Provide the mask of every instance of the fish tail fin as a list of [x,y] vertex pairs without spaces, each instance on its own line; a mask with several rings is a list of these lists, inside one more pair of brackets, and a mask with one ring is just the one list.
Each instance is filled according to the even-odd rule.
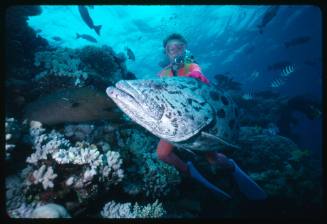
[[80,34],[76,33],[76,39],[80,38],[82,36]]
[[94,29],[96,33],[100,36],[100,31],[102,27],[102,25],[97,25],[99,26],[94,26]]

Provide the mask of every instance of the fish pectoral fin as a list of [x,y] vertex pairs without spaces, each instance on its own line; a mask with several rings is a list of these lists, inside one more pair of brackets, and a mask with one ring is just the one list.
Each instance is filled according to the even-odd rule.
[[207,138],[214,141],[217,141],[226,146],[229,147],[237,149],[240,149],[240,147],[236,145],[230,143],[219,137],[206,132],[201,131],[203,132],[201,132],[202,137]]

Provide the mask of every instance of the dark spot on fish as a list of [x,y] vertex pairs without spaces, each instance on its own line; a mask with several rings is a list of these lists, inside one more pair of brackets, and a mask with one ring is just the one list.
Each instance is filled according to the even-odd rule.
[[192,99],[188,98],[187,100],[188,104],[192,104]]
[[220,118],[224,118],[226,114],[225,113],[224,109],[221,109],[217,111],[217,116]]
[[186,114],[186,118],[189,119],[194,120],[194,116],[192,114],[188,115],[190,114]]
[[193,79],[192,81],[191,79],[186,82],[191,85],[193,84]]
[[177,120],[176,118],[173,118],[171,122],[172,125],[177,128],[178,127]]
[[221,99],[224,105],[228,105],[229,104],[228,100],[225,96],[221,96]]
[[182,115],[180,111],[178,110],[177,112],[180,117]]
[[169,94],[181,94],[181,91],[168,91]]
[[71,105],[71,107],[74,107],[72,108],[77,107],[81,104],[77,102],[73,102]]
[[234,128],[235,124],[235,120],[233,119],[229,121],[229,126],[232,130]]
[[175,108],[168,100],[167,102],[171,107],[172,108],[174,109]]
[[155,96],[156,99],[159,100],[158,96]]
[[207,120],[210,118],[206,116],[205,115],[204,119]]
[[186,107],[186,105],[182,103],[180,104],[184,107]]
[[216,92],[210,91],[210,95],[213,100],[215,101],[219,101],[219,94]]
[[180,85],[179,86],[180,89],[184,89],[188,86],[186,86],[182,84]]
[[192,107],[197,111],[200,111],[201,108],[196,106]]
[[157,90],[159,90],[163,89],[163,86],[158,84],[153,84],[153,88]]
[[168,112],[165,116],[170,119],[171,117],[171,112]]
[[203,106],[207,103],[206,102],[203,102],[199,103],[201,106]]
[[186,108],[184,109],[187,114],[188,112],[190,111],[186,109]]

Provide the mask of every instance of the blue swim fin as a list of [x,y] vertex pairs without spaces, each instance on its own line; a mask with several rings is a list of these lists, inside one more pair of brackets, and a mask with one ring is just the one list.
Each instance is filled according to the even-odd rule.
[[243,171],[240,168],[235,162],[234,160],[230,159],[230,160],[234,165],[235,169],[233,173],[233,176],[240,190],[248,199],[253,200],[263,200],[267,198],[267,196],[263,189],[258,185]]
[[196,169],[191,161],[188,161],[187,164],[188,169],[191,176],[196,180],[202,184],[206,187],[219,195],[223,195],[226,198],[231,199],[231,196],[226,193],[217,187],[212,184],[200,174],[200,172]]

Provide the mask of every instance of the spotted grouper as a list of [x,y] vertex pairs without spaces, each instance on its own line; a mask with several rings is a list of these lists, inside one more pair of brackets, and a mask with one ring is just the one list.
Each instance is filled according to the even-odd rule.
[[116,83],[115,87],[109,86],[106,91],[108,95],[118,106],[121,110],[125,113],[134,121],[156,136],[167,141],[176,146],[187,150],[196,151],[219,151],[225,148],[240,148],[236,145],[239,129],[239,117],[238,107],[230,96],[224,91],[190,77],[173,77],[169,78],[165,78],[130,80],[122,80]]

